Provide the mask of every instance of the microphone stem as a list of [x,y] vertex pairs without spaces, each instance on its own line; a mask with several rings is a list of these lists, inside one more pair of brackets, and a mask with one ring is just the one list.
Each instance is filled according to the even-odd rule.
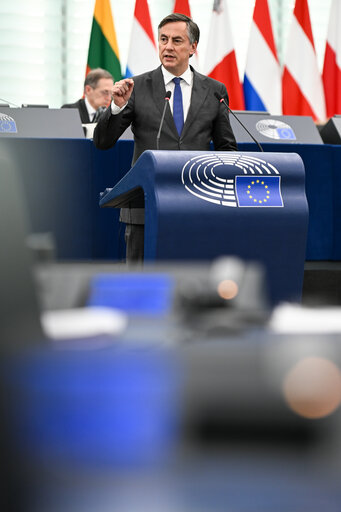
[[250,132],[246,127],[239,119],[234,113],[227,103],[223,97],[220,101],[223,102],[229,111],[239,123],[245,130],[250,136],[252,139],[257,145],[261,152],[265,152],[264,151],[261,145]]
[[162,115],[160,124],[158,132],[156,139],[156,147],[158,151],[159,149],[159,142],[162,128],[166,111],[167,105],[168,101],[169,103],[170,96],[170,92],[169,94],[169,98],[167,95],[165,98],[165,102]]
[[17,108],[20,108],[20,106],[5,99],[1,98],[0,97],[0,101],[1,101],[5,103],[9,103],[7,104],[12,105]]

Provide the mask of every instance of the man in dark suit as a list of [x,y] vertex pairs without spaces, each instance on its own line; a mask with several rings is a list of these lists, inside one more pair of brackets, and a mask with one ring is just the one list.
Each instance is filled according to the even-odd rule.
[[[187,16],[180,14],[171,14],[161,21],[158,28],[159,32],[158,42],[161,67],[136,77],[122,80],[114,84],[112,101],[111,105],[103,115],[94,132],[94,144],[101,149],[107,149],[113,146],[127,127],[131,124],[135,142],[133,162],[147,149],[156,149],[156,141],[165,100],[166,91],[171,91],[172,95],[167,108],[159,144],[159,149],[172,150],[209,150],[212,139],[216,151],[237,150],[237,145],[230,125],[228,112],[225,106],[220,103],[216,96],[223,97],[228,101],[228,96],[224,84],[196,72],[189,64],[189,59],[196,51],[200,33],[197,25]],[[120,220],[126,224],[127,261],[143,261],[144,213],[144,202],[142,196],[140,200],[133,201],[128,208],[122,209]],[[181,90],[179,107],[179,86]]]
[[71,104],[65,104],[60,108],[78,108],[80,116],[82,124],[89,124],[87,123],[97,122],[99,113],[103,112],[103,107],[108,107],[111,101],[111,97],[113,90],[113,77],[109,72],[101,68],[97,68],[90,71],[85,78],[84,87],[84,98],[80,99],[76,102]]

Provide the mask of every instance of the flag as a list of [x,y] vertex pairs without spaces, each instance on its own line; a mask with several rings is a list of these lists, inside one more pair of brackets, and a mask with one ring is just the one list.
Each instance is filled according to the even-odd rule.
[[324,94],[321,75],[320,74],[318,68],[307,0],[296,0],[290,32],[287,47],[282,80],[283,108],[283,114],[294,115],[305,115],[313,117],[314,120],[324,121],[326,116]]
[[89,47],[86,74],[91,70],[100,67],[110,72],[113,76],[115,81],[119,81],[122,77],[117,40],[111,11],[110,0],[96,0],[92,24]]
[[134,14],[132,30],[126,70],[126,77],[134,76],[155,68],[160,64],[151,22],[148,4],[147,0],[136,0]]
[[283,202],[281,194],[280,180],[280,176],[266,176],[257,178],[253,176],[236,176],[236,190],[239,207],[283,207]]
[[173,13],[178,13],[183,14],[191,18],[191,14],[188,0],[175,0]]
[[[183,14],[191,18],[191,13],[190,9],[189,2],[188,0],[175,0],[174,5],[173,13],[178,13]],[[198,55],[197,50],[194,55],[190,58],[190,64],[198,71],[200,70],[199,63]]]
[[323,81],[326,101],[327,117],[331,117],[336,114],[341,114],[341,32],[341,4],[339,0],[333,0],[331,8],[326,45],[323,70]]
[[256,0],[253,16],[249,41],[243,87],[244,87],[245,106],[247,110],[262,111],[267,111],[273,114],[281,114],[282,110],[282,95],[281,70],[277,55],[277,52],[273,35],[270,13],[267,0]]
[[226,0],[214,0],[208,39],[204,70],[205,74],[224,83],[228,91],[230,107],[233,109],[244,110],[244,100],[242,88],[239,77],[235,52],[232,39],[230,24]]

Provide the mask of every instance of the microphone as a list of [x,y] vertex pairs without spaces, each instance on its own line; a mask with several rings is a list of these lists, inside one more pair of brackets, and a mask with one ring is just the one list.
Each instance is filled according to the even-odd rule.
[[7,106],[12,105],[17,108],[20,108],[20,106],[16,104],[2,98],[0,98],[0,101],[5,103],[4,104],[4,105],[1,106]]
[[250,132],[246,127],[234,113],[227,103],[225,99],[216,92],[214,94],[217,99],[218,99],[220,103],[224,103],[228,110],[235,118],[244,129],[249,135],[252,139],[257,145],[260,150],[260,151],[265,152],[260,144]]
[[172,93],[170,92],[172,91],[167,91],[164,100],[165,98],[165,101],[163,111],[159,128],[156,140],[156,145],[158,151],[159,149],[159,142],[162,128],[164,120],[167,105],[168,104]]

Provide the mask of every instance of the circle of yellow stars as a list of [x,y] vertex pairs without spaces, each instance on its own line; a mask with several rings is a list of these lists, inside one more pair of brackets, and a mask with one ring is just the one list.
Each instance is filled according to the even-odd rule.
[[[253,180],[249,186],[248,184],[248,188],[247,193],[249,198],[255,203],[260,203],[258,204],[266,203],[269,198],[270,194],[270,192],[268,189],[268,185],[265,185],[264,181],[258,180]],[[260,200],[253,197],[251,189],[253,185],[260,185],[264,187],[266,194],[266,196],[262,199]]]

